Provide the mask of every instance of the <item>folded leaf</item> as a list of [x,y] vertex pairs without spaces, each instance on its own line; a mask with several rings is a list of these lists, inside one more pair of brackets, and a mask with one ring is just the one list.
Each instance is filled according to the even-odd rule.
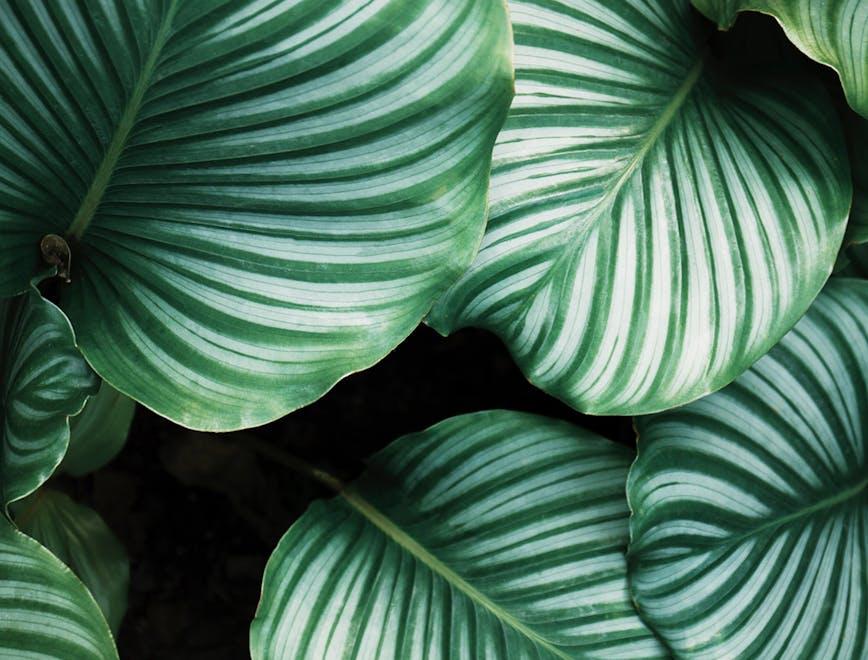
[[283,537],[266,567],[262,598],[250,633],[253,658],[527,658],[652,658],[664,654],[659,644],[638,619],[627,592],[624,555],[627,527],[624,483],[631,452],[591,433],[554,420],[504,411],[493,411],[452,418],[425,431],[400,438],[372,459],[365,476],[332,501],[314,503]]
[[686,1],[516,0],[509,4],[515,33],[516,98],[496,146],[491,185],[491,216],[481,250],[471,268],[437,303],[428,322],[444,334],[466,325],[488,328],[501,337],[530,381],[580,410],[600,414],[643,414],[680,405],[727,384],[775,344],[807,309],[831,271],[842,239],[851,199],[847,154],[835,112],[821,85],[798,71],[791,75],[770,64],[739,66],[740,57],[721,61],[705,47],[710,33]]
[[135,411],[135,402],[119,392],[103,381],[98,393],[88,401],[81,413],[70,420],[70,445],[60,468],[73,476],[80,476],[99,469],[117,455],[124,446]]
[[0,515],[0,658],[59,658],[70,660],[114,659],[118,657],[110,631],[94,599],[76,576],[53,555],[35,541],[15,529],[7,519]]
[[52,474],[65,454],[69,439],[69,416],[78,413],[84,405],[88,395],[96,392],[99,382],[78,351],[69,322],[60,310],[42,297],[35,289],[13,299],[0,300],[0,385],[2,398],[0,440],[0,511],[4,511],[9,504],[30,494]]
[[789,38],[799,49],[813,59],[831,67],[839,74],[846,95],[851,107],[868,119],[868,5],[862,0],[693,0],[693,4],[703,13],[725,29],[735,23],[737,12],[749,10],[757,11],[774,16],[781,25]]
[[637,421],[639,454],[629,476],[628,493],[631,509],[630,579],[641,614],[680,657],[713,658],[813,658],[858,660],[868,656],[868,354],[868,281],[833,278],[802,321],[768,354],[729,387],[691,405]]
[[75,502],[65,494],[44,488],[19,504],[15,521],[19,529],[39,542],[71,569],[85,585],[99,606],[112,632],[116,635],[127,606],[127,595],[129,583],[129,562],[125,549],[99,515],[91,509]]
[[170,419],[198,429],[225,430],[261,424],[317,399],[341,377],[374,364],[413,330],[438,296],[470,263],[483,232],[491,150],[512,94],[509,29],[504,3],[488,0],[387,0],[361,3],[354,0],[246,0],[101,2],[39,2],[6,0],[0,8],[0,222],[0,296],[24,290],[43,236],[54,233],[67,239],[72,266],[61,304],[72,320],[87,360],[110,385]]

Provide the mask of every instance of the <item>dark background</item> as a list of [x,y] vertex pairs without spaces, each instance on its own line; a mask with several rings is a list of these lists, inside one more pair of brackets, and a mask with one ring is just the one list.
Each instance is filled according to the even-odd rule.
[[126,546],[131,562],[129,608],[117,639],[121,657],[137,660],[148,658],[198,660],[248,657],[248,628],[256,609],[264,565],[283,533],[315,498],[332,496],[326,489],[255,450],[253,437],[300,457],[346,480],[363,469],[365,458],[402,434],[418,431],[453,415],[494,408],[521,410],[570,420],[616,441],[634,443],[630,418],[591,417],[580,414],[528,384],[497,337],[484,331],[463,330],[446,339],[422,325],[407,340],[374,367],[344,379],[319,401],[267,426],[230,434],[207,434],[188,431],[138,406],[126,447],[116,459],[96,474],[64,484],[78,499],[94,507]]

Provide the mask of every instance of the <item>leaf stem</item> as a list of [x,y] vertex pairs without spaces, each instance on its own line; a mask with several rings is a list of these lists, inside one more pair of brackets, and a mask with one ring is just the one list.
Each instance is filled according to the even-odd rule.
[[286,451],[253,437],[245,437],[244,444],[250,447],[255,451],[275,462],[287,467],[322,484],[340,494],[345,492],[346,486],[340,479],[296,456]]

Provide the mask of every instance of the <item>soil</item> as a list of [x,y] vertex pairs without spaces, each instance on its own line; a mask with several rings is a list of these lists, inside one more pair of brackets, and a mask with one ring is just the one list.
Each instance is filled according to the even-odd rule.
[[493,408],[521,410],[569,420],[619,442],[633,444],[630,418],[584,417],[528,384],[497,337],[483,331],[464,330],[445,340],[424,325],[381,362],[366,371],[349,376],[317,402],[271,424],[243,432],[217,435],[191,432],[139,407],[127,445],[114,461],[93,475],[64,485],[99,512],[125,545],[132,561],[129,607],[117,640],[122,659],[150,659],[217,660],[247,658],[248,627],[256,609],[264,564],[281,536],[315,498],[332,496],[323,487],[254,451],[252,437],[281,448],[346,480],[363,470],[365,458],[401,435],[420,430],[453,415]]

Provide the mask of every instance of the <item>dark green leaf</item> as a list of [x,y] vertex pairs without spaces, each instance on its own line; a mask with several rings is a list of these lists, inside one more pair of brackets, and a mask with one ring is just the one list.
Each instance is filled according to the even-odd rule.
[[74,572],[88,589],[100,608],[113,633],[117,632],[127,607],[127,595],[129,583],[129,561],[124,548],[99,515],[89,508],[76,503],[63,493],[43,488],[18,505],[15,521],[19,529],[41,543]]
[[114,659],[118,657],[111,634],[96,602],[78,578],[52,554],[33,540],[20,532],[4,517],[0,516],[0,657],[18,660],[26,658],[53,658],[65,660],[93,660]]
[[119,392],[103,381],[98,393],[88,401],[81,413],[70,420],[70,438],[69,447],[60,468],[73,476],[81,476],[98,469],[114,458],[124,445],[135,411],[135,402]]
[[52,474],[66,452],[69,438],[69,417],[82,409],[88,395],[97,392],[98,380],[78,352],[69,322],[60,310],[42,297],[34,288],[25,294],[12,299],[0,300],[0,383],[2,399],[2,435],[0,439],[0,509],[34,491]]

